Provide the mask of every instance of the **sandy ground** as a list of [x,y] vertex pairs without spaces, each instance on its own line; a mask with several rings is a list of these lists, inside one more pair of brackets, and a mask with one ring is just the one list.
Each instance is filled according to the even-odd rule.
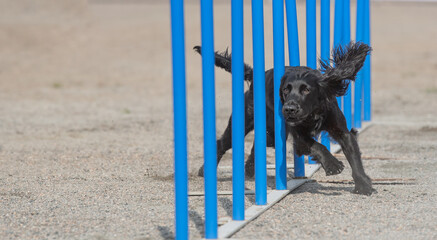
[[[169,2],[147,1],[143,4],[117,4],[115,0],[110,4],[83,1],[71,8],[72,1],[52,7],[25,4],[4,8],[6,1],[1,1],[0,38],[0,239],[165,239],[174,237],[173,152]],[[367,197],[350,194],[353,184],[307,183],[234,236],[243,239],[312,239],[316,238],[365,239],[437,239],[437,81],[437,27],[437,4],[374,3],[372,8],[373,76],[373,126],[361,135],[359,139],[363,155],[375,157],[363,162],[371,178],[415,178],[412,182],[393,181],[376,183],[377,194]],[[186,6],[186,27],[190,190],[203,190],[203,180],[194,175],[203,160],[200,57],[191,52],[192,46],[200,43],[200,21],[198,3],[191,1]],[[231,110],[231,83],[229,74],[216,70],[217,112],[217,135],[222,134]],[[218,2],[215,7],[215,49],[224,49],[230,45],[230,4]],[[193,196],[190,200],[190,238],[203,237],[203,198]],[[271,6],[266,3],[266,69],[272,66]],[[245,58],[251,64],[250,4],[245,4]],[[218,173],[218,190],[230,190],[231,174],[224,170]],[[219,217],[231,215],[231,201],[229,197],[219,197]],[[349,167],[340,176],[326,178],[322,172],[317,173],[315,180],[351,179]],[[299,3],[299,16],[302,27],[304,22],[304,5]],[[303,27],[301,37],[303,55],[300,61],[305,62]],[[231,154],[227,154],[221,164],[230,165]],[[274,187],[273,173],[269,173],[269,188]],[[247,187],[253,189],[253,180],[247,180]],[[247,207],[255,200],[249,195]],[[251,142],[247,141],[246,152],[250,149]],[[274,152],[269,150],[270,162]]]

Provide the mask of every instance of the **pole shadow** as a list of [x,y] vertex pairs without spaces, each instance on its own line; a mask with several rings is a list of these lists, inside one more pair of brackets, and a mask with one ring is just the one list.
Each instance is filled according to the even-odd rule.
[[162,238],[163,239],[175,239],[174,233],[172,231],[168,226],[157,226],[158,231],[159,231]]

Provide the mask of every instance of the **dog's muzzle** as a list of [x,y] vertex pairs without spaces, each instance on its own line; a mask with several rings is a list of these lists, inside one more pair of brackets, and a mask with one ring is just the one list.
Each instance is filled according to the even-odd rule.
[[297,117],[301,112],[301,109],[299,105],[295,104],[288,104],[283,106],[283,112],[284,116],[288,117],[293,118]]
[[302,110],[298,104],[288,104],[284,105],[282,110],[283,112],[284,117],[287,122],[299,122],[301,116]]

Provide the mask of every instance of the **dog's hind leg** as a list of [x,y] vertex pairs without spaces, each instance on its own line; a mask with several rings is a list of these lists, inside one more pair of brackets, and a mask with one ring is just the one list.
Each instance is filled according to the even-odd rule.
[[249,178],[255,177],[254,176],[255,172],[254,165],[255,167],[254,158],[254,152],[255,144],[253,144],[250,155],[249,155],[248,159],[245,164],[245,176]]
[[[255,144],[253,144],[251,151],[251,152],[245,165],[245,176],[249,178],[251,178],[254,176],[255,172],[254,165],[255,167],[254,157],[255,159],[254,150]],[[270,126],[267,126],[267,132],[266,136],[267,144],[266,142],[267,147],[271,147],[273,148],[275,147],[275,143],[274,128]]]
[[[217,147],[217,165],[218,165],[223,156],[226,152],[227,151],[232,148],[232,115],[229,120],[228,125],[223,134],[217,141],[216,143]],[[245,132],[245,136],[250,132],[253,130],[253,120],[247,119],[247,113],[246,115]],[[202,165],[198,172],[198,176],[204,177],[204,165]]]
[[[218,139],[216,143],[217,147],[217,165],[218,165],[223,156],[226,152],[227,151],[232,148],[232,115],[229,119],[228,124],[224,132],[220,138]],[[246,93],[245,96],[245,136],[254,129],[253,111],[253,107],[249,107],[254,105],[250,101],[250,94]],[[198,176],[204,177],[204,165],[201,166],[198,172]]]
[[[232,146],[232,115],[229,119],[228,124],[222,136],[216,141],[217,151],[217,165],[218,165],[221,159],[228,149],[229,150]],[[198,172],[198,176],[204,177],[204,165],[202,165],[199,170]]]

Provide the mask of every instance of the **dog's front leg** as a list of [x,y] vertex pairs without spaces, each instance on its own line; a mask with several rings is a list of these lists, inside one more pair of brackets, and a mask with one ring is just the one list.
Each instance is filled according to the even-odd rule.
[[340,174],[343,170],[344,168],[344,164],[333,156],[327,149],[326,147],[319,143],[315,141],[314,141],[311,147],[311,151],[310,156],[314,158],[312,159],[320,162],[327,176]]
[[340,173],[343,171],[344,167],[343,163],[337,159],[328,151],[326,147],[309,137],[305,139],[299,138],[295,138],[295,145],[296,151],[298,155],[310,155],[314,160],[319,162],[322,166],[327,176],[331,175],[335,175]]
[[355,188],[353,192],[358,194],[371,195],[373,191],[375,191],[372,187],[371,179],[368,177],[364,171],[359,148],[356,138],[352,132],[347,131],[337,137],[337,141],[341,146],[344,153],[352,169],[352,176],[354,180],[355,184]]

